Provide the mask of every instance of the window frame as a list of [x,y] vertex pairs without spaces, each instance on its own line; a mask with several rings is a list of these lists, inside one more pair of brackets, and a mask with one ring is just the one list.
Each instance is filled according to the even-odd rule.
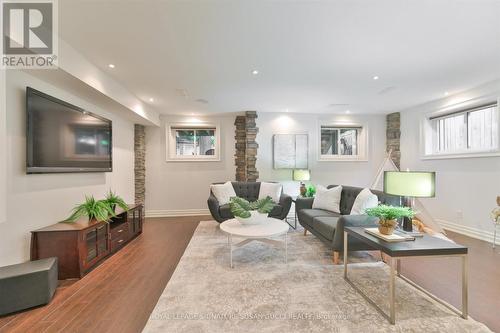
[[[369,149],[368,140],[368,125],[361,123],[342,122],[328,121],[323,121],[318,124],[318,138],[317,147],[318,161],[336,161],[355,162],[359,162],[368,161],[368,147]],[[341,129],[358,129],[357,138],[357,155],[342,155],[338,154],[334,155],[328,155],[322,154],[321,145],[321,133],[323,127],[327,127],[339,130],[339,135]],[[340,140],[340,134],[337,139]]]
[[[500,156],[500,114],[499,99],[488,96],[466,101],[448,106],[441,109],[424,115],[422,119],[421,130],[421,160],[442,159],[465,158]],[[497,140],[496,147],[491,149],[470,149],[469,117],[471,112],[483,110],[494,105],[497,113],[496,117],[497,121],[496,125],[497,135]],[[436,128],[439,119],[445,118],[448,116],[454,116],[464,114],[465,145],[467,148],[450,152],[439,152],[438,147],[439,143],[438,132]]]
[[[220,149],[221,145],[220,138],[220,125],[217,123],[212,123],[198,122],[194,123],[190,122],[182,122],[180,123],[171,123],[166,125],[166,160],[174,162],[198,162],[202,161],[209,162],[220,161],[221,155]],[[209,129],[215,131],[215,151],[214,155],[186,155],[182,156],[176,154],[176,131],[180,129],[185,130],[194,130]]]

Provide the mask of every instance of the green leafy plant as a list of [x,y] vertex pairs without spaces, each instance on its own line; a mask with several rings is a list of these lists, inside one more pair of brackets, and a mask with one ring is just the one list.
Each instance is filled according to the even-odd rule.
[[393,225],[393,222],[386,222],[389,221],[393,221],[399,218],[404,217],[412,218],[415,213],[411,208],[407,207],[401,207],[386,205],[381,205],[371,208],[366,208],[365,213],[369,216],[379,217],[381,225],[388,224]]
[[71,216],[67,220],[67,222],[74,222],[83,216],[87,216],[89,220],[94,219],[98,221],[108,221],[111,217],[115,216],[114,212],[110,205],[104,200],[97,200],[92,196],[86,196],[85,202],[81,204],[76,206],[72,211]]
[[315,193],[316,193],[316,189],[314,185],[308,185],[306,190],[305,197],[314,197]]
[[124,210],[128,210],[129,207],[123,199],[110,190],[107,194],[105,199],[104,201],[115,211],[116,205]]
[[239,197],[235,197],[231,198],[230,203],[230,207],[232,214],[236,217],[245,218],[249,218],[251,215],[251,211],[257,211],[263,214],[267,214],[271,212],[275,205],[271,197],[267,196],[268,197],[252,202],[250,202],[244,199]]

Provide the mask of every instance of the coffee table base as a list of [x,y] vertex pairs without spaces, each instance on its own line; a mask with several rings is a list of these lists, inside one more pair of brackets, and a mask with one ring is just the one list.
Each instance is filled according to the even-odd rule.
[[266,238],[247,238],[243,240],[233,244],[232,235],[228,233],[228,244],[230,252],[230,267],[234,269],[233,260],[233,249],[241,247],[253,241],[257,241],[268,244],[280,246],[284,243],[284,248],[285,252],[284,259],[285,265],[287,262],[287,235],[285,232],[283,241],[277,240],[278,239]]

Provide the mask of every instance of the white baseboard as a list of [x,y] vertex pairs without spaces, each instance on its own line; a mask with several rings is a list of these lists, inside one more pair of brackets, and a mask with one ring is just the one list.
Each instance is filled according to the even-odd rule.
[[184,210],[146,210],[145,218],[152,217],[169,217],[192,216],[199,216],[210,215],[210,213],[208,209],[188,209]]
[[439,219],[434,219],[446,230],[447,230],[465,235],[474,238],[488,242],[493,243],[493,232],[480,229],[463,225],[448,221]]

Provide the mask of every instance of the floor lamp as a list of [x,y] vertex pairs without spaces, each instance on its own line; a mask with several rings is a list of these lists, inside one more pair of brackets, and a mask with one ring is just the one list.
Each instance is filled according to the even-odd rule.
[[[435,196],[435,172],[400,171],[384,171],[384,192],[388,194],[402,196],[403,198],[403,205],[407,207],[413,207],[413,202],[414,198],[427,198]],[[403,230],[410,232],[412,231],[412,222],[411,218],[403,218]]]

